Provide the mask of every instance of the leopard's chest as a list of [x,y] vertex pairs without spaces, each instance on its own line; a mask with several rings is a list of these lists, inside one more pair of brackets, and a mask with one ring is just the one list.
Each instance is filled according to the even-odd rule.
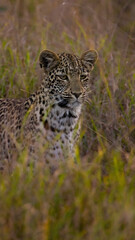
[[80,114],[80,108],[78,109],[62,108],[57,105],[53,107],[47,117],[47,119],[49,123],[49,125],[53,127],[53,128],[59,130],[57,131],[62,131],[68,133],[72,132],[74,129],[78,121]]
[[40,130],[44,139],[45,145],[47,142],[47,147],[45,151],[46,155],[46,158],[50,161],[51,159],[55,160],[68,158],[66,157],[69,156],[73,156],[74,154],[74,136],[75,128],[78,122],[79,117],[79,113],[69,109],[63,109],[56,105],[56,106],[52,107],[44,119],[39,118],[40,120],[40,125],[39,123]]
[[73,147],[74,145],[72,137],[72,132],[68,133],[68,134],[63,132],[57,133],[55,133],[50,129],[46,131],[46,142],[48,142],[48,146],[46,150],[45,151],[45,158],[50,161],[53,160],[63,160],[70,156],[72,156],[73,158],[74,154]]

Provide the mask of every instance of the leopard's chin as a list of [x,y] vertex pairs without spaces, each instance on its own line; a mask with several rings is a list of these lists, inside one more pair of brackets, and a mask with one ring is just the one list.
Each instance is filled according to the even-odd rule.
[[80,106],[82,103],[83,102],[77,100],[72,103],[71,102],[71,106],[74,107],[72,108]]

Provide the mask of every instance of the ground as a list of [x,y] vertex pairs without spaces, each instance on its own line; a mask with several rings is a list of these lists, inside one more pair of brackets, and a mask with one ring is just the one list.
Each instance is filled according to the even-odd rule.
[[21,153],[18,160],[18,164],[12,173],[5,173],[0,175],[0,239],[5,240],[31,239],[68,240],[99,240],[131,240],[135,239],[134,227],[135,223],[135,206],[134,202],[135,196],[135,108],[135,23],[134,19],[135,9],[135,1],[91,0],[64,1],[60,0],[53,1],[33,0],[22,1],[18,0],[7,0],[0,4],[0,97],[13,97],[20,98],[29,96],[40,84],[42,79],[42,72],[38,63],[39,54],[44,48],[56,52],[68,51],[79,55],[89,49],[96,49],[100,55],[90,83],[91,91],[83,112],[84,117],[80,140],[80,146],[76,151],[77,162],[75,163],[70,159],[57,170],[52,176],[47,169],[43,169],[41,162],[33,172],[33,166],[28,170],[26,166],[27,150]]

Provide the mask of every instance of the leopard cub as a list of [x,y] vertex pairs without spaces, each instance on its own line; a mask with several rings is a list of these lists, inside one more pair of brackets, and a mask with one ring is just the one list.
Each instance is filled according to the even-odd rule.
[[[80,117],[81,111],[89,86],[90,75],[97,58],[97,52],[94,50],[90,50],[83,53],[81,57],[79,57],[73,54],[67,53],[56,54],[48,50],[45,50],[40,53],[39,62],[44,71],[44,78],[38,91],[34,93],[27,99],[22,100],[14,99],[0,99],[0,160],[1,164],[6,161],[10,164],[19,153],[25,148],[27,148],[27,153],[28,157],[38,160],[42,158],[45,163],[49,163],[53,165],[54,163],[59,161],[59,159],[64,159],[70,156],[74,157],[74,149],[76,141],[76,136],[79,134],[75,130],[80,123]],[[20,143],[22,143],[22,148],[20,148]]]

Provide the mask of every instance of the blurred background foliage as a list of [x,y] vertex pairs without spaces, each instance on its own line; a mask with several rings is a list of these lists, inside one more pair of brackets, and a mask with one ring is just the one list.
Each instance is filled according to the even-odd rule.
[[26,170],[25,161],[22,165],[23,153],[20,161],[12,175],[0,175],[0,240],[37,239],[45,239],[54,240],[61,239],[70,240],[88,239],[131,240],[135,239],[134,227],[135,223],[135,192],[134,188],[135,180],[135,63],[135,0],[74,0],[2,0],[0,6],[0,97],[12,97],[16,98],[27,97],[40,85],[42,78],[42,73],[39,67],[38,60],[40,50],[49,49],[58,53],[65,51],[80,55],[88,49],[96,49],[100,55],[90,82],[91,91],[83,109],[83,124],[80,142],[77,152],[78,165],[70,161],[59,168],[53,176],[46,170],[39,166],[35,172]]

